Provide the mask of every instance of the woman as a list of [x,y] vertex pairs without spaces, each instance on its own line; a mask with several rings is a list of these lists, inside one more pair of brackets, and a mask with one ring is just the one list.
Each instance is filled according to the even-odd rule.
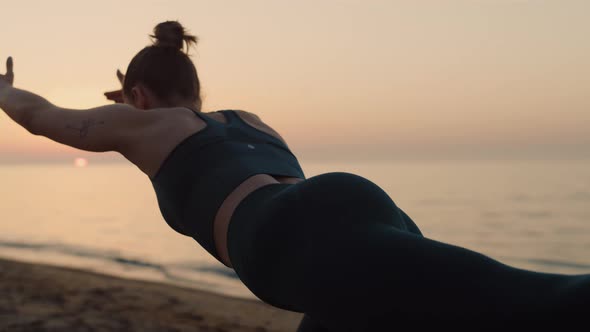
[[[425,323],[451,323],[454,327],[483,318],[489,324],[525,319],[531,323],[557,316],[577,318],[587,310],[589,276],[572,276],[531,272],[507,266],[478,253],[425,238],[413,222],[379,186],[357,175],[337,172],[323,174],[306,179],[297,159],[281,136],[251,112],[229,110],[201,113],[200,85],[196,69],[187,54],[190,46],[196,44],[196,37],[188,35],[179,23],[168,21],[155,26],[155,43],[139,52],[130,63],[123,80],[122,103],[83,110],[63,109],[32,93],[12,87],[14,78],[12,59],[8,58],[6,74],[0,77],[0,106],[11,118],[30,132],[73,147],[89,151],[118,151],[152,180],[164,220],[177,232],[194,238],[221,263],[234,269],[241,280],[260,299],[279,308],[306,313],[298,331],[381,331],[403,322],[410,322],[415,326]],[[117,99],[116,93],[108,93],[108,98]]]

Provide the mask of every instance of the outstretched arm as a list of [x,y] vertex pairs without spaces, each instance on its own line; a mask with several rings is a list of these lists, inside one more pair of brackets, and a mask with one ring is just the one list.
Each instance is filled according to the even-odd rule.
[[125,104],[108,105],[84,110],[66,109],[54,105],[42,97],[30,92],[13,87],[14,76],[12,61],[10,57],[7,62],[7,73],[0,76],[0,107],[12,119],[34,135],[41,135],[60,143],[84,150],[97,152],[110,151],[116,151],[124,153],[135,145],[147,128],[156,123],[161,116],[156,110],[142,111]]

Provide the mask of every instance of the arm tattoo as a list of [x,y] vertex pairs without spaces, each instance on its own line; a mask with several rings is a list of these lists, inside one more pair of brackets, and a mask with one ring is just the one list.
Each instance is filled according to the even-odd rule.
[[73,129],[79,131],[80,135],[80,138],[85,138],[88,134],[90,127],[98,125],[102,125],[106,122],[103,121],[97,122],[91,119],[86,119],[88,120],[83,120],[81,128],[79,128],[69,125],[66,126],[67,129]]

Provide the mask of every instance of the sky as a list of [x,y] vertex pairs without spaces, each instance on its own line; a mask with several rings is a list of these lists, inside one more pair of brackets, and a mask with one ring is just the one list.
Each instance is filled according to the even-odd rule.
[[[203,110],[243,109],[257,114],[284,137],[300,159],[365,160],[531,158],[535,159],[590,158],[590,40],[590,1],[476,0],[397,1],[393,0],[289,0],[80,1],[1,1],[3,14],[0,23],[0,59],[13,55],[15,67],[15,86],[41,95],[58,106],[84,109],[109,103],[101,93],[118,88],[115,69],[125,71],[128,63],[141,48],[150,44],[149,34],[157,23],[176,19],[201,40],[191,55],[202,83]],[[0,111],[0,162],[29,161],[69,161],[81,156],[93,160],[118,160],[119,154],[83,152],[28,133]]]

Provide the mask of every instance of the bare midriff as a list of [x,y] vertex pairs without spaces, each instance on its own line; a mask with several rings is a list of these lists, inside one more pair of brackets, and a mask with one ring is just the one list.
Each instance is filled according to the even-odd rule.
[[214,239],[217,252],[222,262],[228,267],[232,267],[227,247],[227,234],[232,215],[239,204],[252,192],[259,188],[270,184],[281,183],[296,183],[304,180],[304,179],[293,177],[277,177],[266,174],[258,174],[249,178],[243,182],[235,189],[230,193],[222,203],[215,217],[213,226],[214,234]]

